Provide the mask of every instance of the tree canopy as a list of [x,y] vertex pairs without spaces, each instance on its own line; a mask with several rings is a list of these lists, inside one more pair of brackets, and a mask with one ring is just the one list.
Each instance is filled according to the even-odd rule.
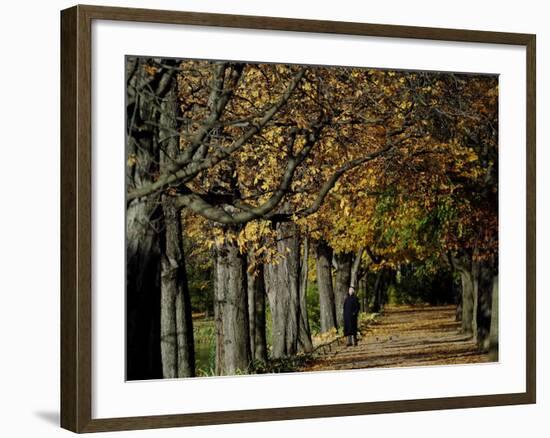
[[[421,266],[424,272],[435,272],[443,266],[461,271],[465,291],[477,290],[482,268],[496,273],[498,250],[498,77],[478,74],[388,70],[364,68],[148,58],[131,58],[127,65],[127,221],[129,260],[136,265],[128,271],[129,283],[145,297],[154,284],[142,285],[138,280],[145,270],[161,277],[161,300],[171,303],[182,294],[186,301],[163,308],[163,315],[181,314],[178,305],[186,309],[183,321],[168,319],[160,327],[172,336],[184,325],[183,336],[163,347],[170,351],[169,374],[184,360],[193,343],[188,286],[204,291],[214,289],[213,304],[216,314],[218,372],[232,372],[250,361],[248,321],[242,314],[266,305],[253,300],[267,294],[275,328],[285,335],[276,345],[277,355],[294,354],[299,348],[311,349],[305,297],[308,280],[318,283],[323,331],[338,324],[335,312],[350,283],[356,285],[359,268],[377,274],[373,288],[379,292],[401,266]],[[477,292],[465,292],[463,316],[476,329]],[[315,253],[316,278],[310,274],[309,244]],[[187,271],[197,273],[190,282],[186,277],[185,258],[193,261]],[[228,338],[230,329],[246,340]],[[264,316],[256,323],[265,326]],[[194,373],[192,366],[182,373]]]

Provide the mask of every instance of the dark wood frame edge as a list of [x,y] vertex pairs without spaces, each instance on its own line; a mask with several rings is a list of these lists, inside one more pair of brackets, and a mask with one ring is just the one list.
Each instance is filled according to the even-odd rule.
[[[434,410],[527,404],[536,403],[536,151],[536,35],[526,34],[311,20],[108,7],[78,5],[61,12],[61,314],[61,338],[60,342],[61,364],[61,427],[76,432],[90,432],[236,423]],[[91,377],[91,166],[91,23],[93,19],[115,20],[325,33],[332,33],[388,37],[520,45],[526,46],[527,102],[527,207],[526,266],[527,279],[526,364],[526,392],[522,393],[312,406],[186,414],[92,419]]]

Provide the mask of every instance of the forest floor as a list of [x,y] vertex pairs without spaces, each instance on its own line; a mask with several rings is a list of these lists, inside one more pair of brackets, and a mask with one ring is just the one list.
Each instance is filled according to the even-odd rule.
[[395,306],[385,308],[384,312],[378,316],[374,322],[361,325],[358,346],[347,347],[344,339],[332,344],[329,349],[323,349],[299,371],[338,370],[383,367],[405,367],[429,365],[460,364],[489,362],[488,354],[480,353],[471,338],[460,333],[460,323],[455,320],[456,306]]

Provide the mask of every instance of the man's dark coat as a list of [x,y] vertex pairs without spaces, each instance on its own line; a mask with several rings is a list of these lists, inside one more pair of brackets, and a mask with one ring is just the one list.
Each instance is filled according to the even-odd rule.
[[351,295],[348,294],[344,302],[344,336],[357,335],[357,322],[358,314],[360,309],[358,300],[355,294]]

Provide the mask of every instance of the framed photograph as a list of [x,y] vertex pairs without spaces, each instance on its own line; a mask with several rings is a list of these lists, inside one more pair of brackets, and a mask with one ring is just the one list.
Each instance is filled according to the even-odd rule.
[[87,6],[77,6],[61,11],[61,426],[77,433],[536,403],[535,172],[535,35],[358,23]]

